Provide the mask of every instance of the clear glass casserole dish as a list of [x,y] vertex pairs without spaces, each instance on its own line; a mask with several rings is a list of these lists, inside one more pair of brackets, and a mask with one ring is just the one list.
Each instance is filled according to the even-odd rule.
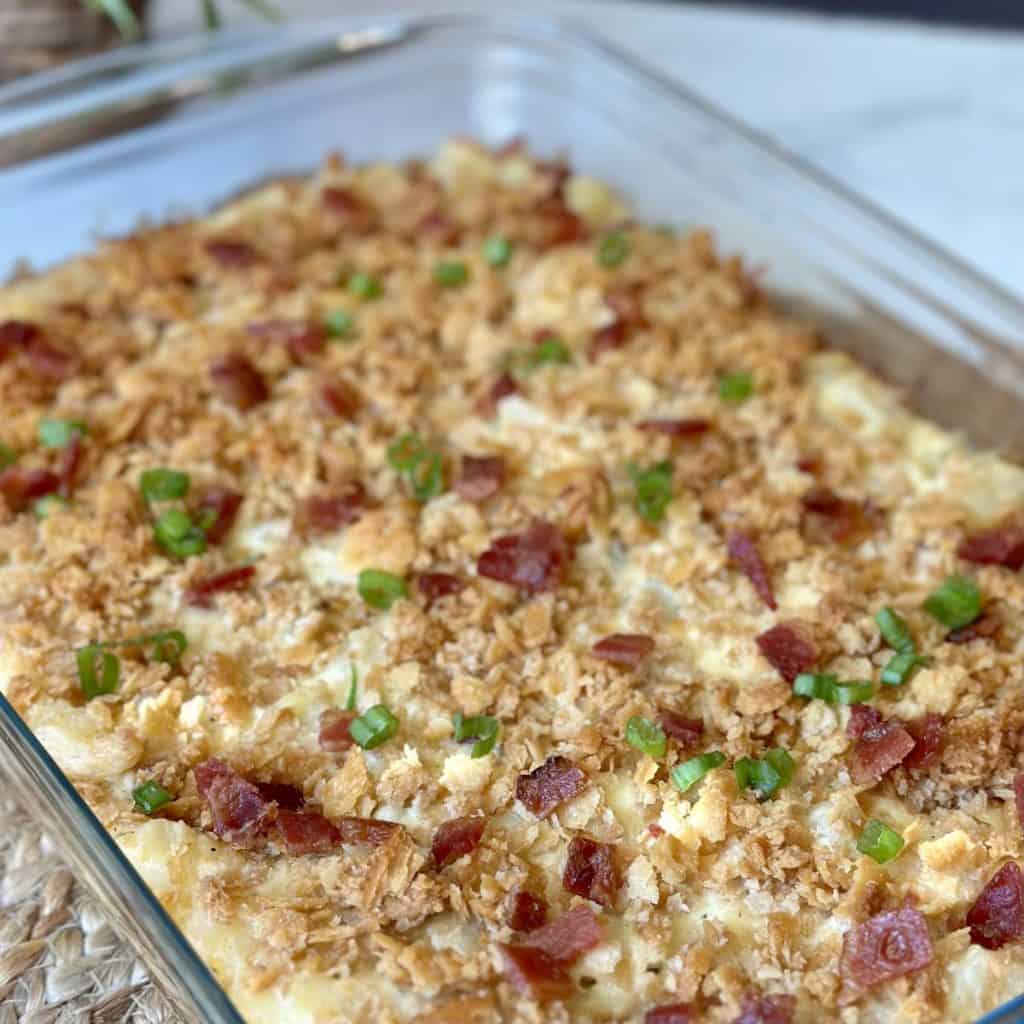
[[[94,234],[126,234],[140,222],[205,210],[260,180],[310,169],[335,147],[352,160],[393,159],[431,152],[446,136],[469,135],[494,144],[521,134],[541,154],[567,153],[575,165],[622,188],[643,218],[680,225],[708,224],[725,250],[739,250],[764,268],[763,283],[785,304],[823,324],[833,344],[850,350],[906,391],[917,410],[986,446],[1013,450],[1024,416],[1024,303],[792,158],[699,98],[636,65],[596,38],[564,25],[505,18],[443,17],[373,24],[346,20],[198,41],[135,48],[0,91],[0,218],[6,242],[0,273],[12,273],[22,260],[39,269],[90,248]],[[237,1022],[240,1017],[123,855],[6,701],[0,697],[3,760],[23,794],[167,989],[198,1022]],[[984,1018],[986,1024],[1024,1020],[1024,996]]]

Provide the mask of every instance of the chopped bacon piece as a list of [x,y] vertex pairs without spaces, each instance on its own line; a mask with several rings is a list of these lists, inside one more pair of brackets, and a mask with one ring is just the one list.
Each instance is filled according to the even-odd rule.
[[299,532],[305,535],[325,534],[340,529],[361,517],[367,507],[365,491],[361,484],[356,483],[340,494],[328,494],[312,496],[304,500],[299,507],[296,518],[296,525]]
[[703,734],[705,724],[699,719],[688,718],[668,709],[663,709],[659,715],[659,722],[665,733],[683,746],[689,746],[697,742]]
[[606,636],[592,647],[592,654],[598,659],[629,668],[634,668],[655,650],[655,642],[653,637],[642,634],[617,634]]
[[811,669],[818,659],[818,650],[809,635],[809,631],[803,624],[795,622],[782,622],[756,637],[756,643],[763,656],[776,668],[785,680],[792,683],[798,675]]
[[1013,523],[967,536],[958,547],[957,553],[960,558],[976,564],[999,565],[1018,572],[1024,565],[1024,526]]
[[1018,823],[1024,833],[1024,773],[1019,773],[1015,775],[1013,784],[1016,810],[1017,811]]
[[1002,618],[993,611],[984,611],[975,621],[952,630],[945,637],[946,642],[959,645],[965,644],[977,639],[987,639],[996,635],[1002,626]]
[[493,415],[499,402],[510,395],[518,394],[520,389],[516,380],[509,372],[503,372],[494,381],[488,390],[478,398],[475,408],[479,414],[488,416]]
[[442,824],[436,831],[432,841],[431,854],[435,866],[440,869],[470,853],[481,843],[485,825],[485,818],[479,815],[455,818]]
[[647,832],[656,839],[662,837],[665,833],[665,831],[659,824],[653,823],[647,826]]
[[542,249],[549,249],[560,245],[583,241],[588,237],[588,229],[586,223],[568,207],[560,197],[552,197],[539,202],[535,208],[537,218],[535,244]]
[[306,357],[319,354],[323,349],[326,342],[326,334],[322,326],[316,323],[302,320],[272,319],[271,320],[249,323],[247,329],[250,335],[277,344],[283,344],[296,361],[300,361]]
[[298,813],[286,810],[278,811],[277,823],[289,853],[299,855],[330,852],[341,843],[341,832],[325,817],[319,813],[309,811]]
[[759,995],[755,993],[747,993],[744,998],[740,1015],[732,1024],[791,1024],[796,1006],[796,1000],[794,996],[786,994],[770,995]]
[[203,526],[208,543],[215,544],[222,542],[233,526],[243,499],[241,494],[229,488],[214,486],[205,492],[197,505],[198,517]]
[[551,923],[531,932],[523,944],[540,951],[558,963],[567,964],[575,962],[579,957],[601,943],[604,937],[602,925],[592,909],[585,905],[578,905]]
[[17,466],[10,466],[0,472],[0,492],[13,512],[17,512],[22,510],[29,501],[57,492],[60,486],[60,478],[55,474],[45,469],[27,469]]
[[417,580],[418,589],[423,593],[429,605],[439,599],[460,592],[466,584],[456,576],[452,574],[442,572],[422,573]]
[[450,216],[438,210],[434,210],[426,214],[419,222],[417,226],[417,232],[423,238],[441,246],[454,245],[459,241],[461,234],[461,229],[458,223]]
[[374,211],[359,195],[349,188],[334,186],[323,188],[321,195],[321,200],[325,208],[339,221],[342,226],[356,233],[363,233],[373,225]]
[[596,331],[588,348],[588,355],[591,361],[596,362],[606,352],[615,350],[624,347],[628,339],[629,324],[625,320],[617,318],[609,324]]
[[277,806],[263,797],[256,786],[243,778],[222,760],[212,758],[194,767],[194,773],[198,792],[208,805],[213,818],[213,829],[218,836],[242,846],[251,845],[263,829],[273,821],[277,813]]
[[517,991],[540,1002],[563,1000],[572,996],[575,990],[572,979],[564,967],[541,951],[527,946],[500,943],[499,948],[503,954],[506,979]]
[[1010,861],[997,871],[983,889],[966,915],[966,924],[970,930],[971,941],[988,949],[997,949],[1024,936],[1024,874],[1017,863]]
[[40,332],[36,332],[28,341],[25,350],[30,367],[36,376],[58,383],[69,378],[74,371],[75,361],[71,354],[51,343],[47,337]]
[[920,719],[905,723],[905,727],[915,741],[915,746],[902,762],[906,769],[917,769],[930,767],[938,761],[941,751],[943,719],[942,715],[937,713],[928,713]]
[[242,241],[226,239],[211,239],[205,243],[205,248],[208,255],[222,267],[242,269],[251,267],[260,261],[260,257],[256,250],[248,243]]
[[799,471],[814,476],[822,469],[822,463],[820,457],[816,454],[807,454],[799,458],[796,463],[796,467]]
[[892,769],[903,762],[916,745],[915,739],[897,719],[884,720],[878,710],[855,704],[851,709],[851,716],[847,728],[848,735],[855,737],[857,741],[853,749],[850,768],[851,776],[856,783],[876,782]]
[[555,526],[544,520],[536,519],[522,533],[498,538],[478,559],[477,574],[535,593],[554,589],[563,582],[573,555],[573,550],[563,535]]
[[246,589],[256,572],[253,566],[242,566],[194,581],[184,592],[186,604],[206,608],[211,607],[213,594]]
[[316,408],[323,414],[347,419],[351,419],[358,411],[361,403],[359,394],[347,382],[340,380],[322,380],[319,385],[315,394],[315,400]]
[[41,333],[37,324],[27,321],[10,319],[0,323],[0,362],[15,349],[26,348],[30,341]]
[[464,455],[461,464],[461,475],[454,485],[455,492],[467,501],[483,501],[497,493],[501,488],[505,479],[505,468],[504,459],[500,456],[480,456]]
[[846,932],[839,969],[844,982],[855,989],[867,989],[879,983],[926,967],[933,959],[933,945],[924,916],[917,909],[906,908],[878,914]]
[[566,890],[607,907],[611,907],[621,886],[621,877],[616,863],[614,847],[610,844],[597,842],[585,836],[575,836],[570,843],[567,860],[563,874],[563,885]]
[[256,787],[264,799],[276,803],[280,809],[295,811],[301,810],[305,802],[304,792],[291,784],[278,782],[257,782]]
[[707,432],[711,426],[710,420],[696,418],[653,418],[638,422],[637,428],[647,432],[661,434],[676,438],[690,438],[699,436]]
[[842,498],[827,488],[817,487],[808,492],[802,497],[801,502],[808,516],[806,523],[813,540],[829,540],[838,544],[844,544],[856,538],[869,523],[864,506],[857,502]]
[[381,845],[385,843],[403,827],[399,823],[383,820],[349,816],[343,816],[338,822],[342,842],[346,844],[357,843],[364,843],[375,846]]
[[326,752],[335,753],[349,749],[354,743],[349,731],[350,723],[358,717],[357,712],[339,709],[328,709],[321,714],[319,721],[319,731],[318,740],[320,748]]
[[743,531],[733,530],[728,533],[726,540],[728,552],[731,558],[741,569],[750,581],[758,595],[767,607],[775,611],[777,607],[770,575],[756,544],[752,537]]
[[560,805],[576,796],[590,783],[585,773],[565,757],[554,755],[531,772],[517,777],[516,796],[532,814],[540,818],[545,818]]
[[57,492],[62,498],[69,499],[75,484],[75,478],[81,462],[83,447],[81,433],[74,432],[61,452],[58,470],[59,483]]
[[541,927],[546,923],[548,909],[546,902],[543,898],[524,890],[520,890],[513,894],[509,902],[509,925],[513,930],[521,932],[532,932]]
[[244,356],[234,353],[216,360],[210,365],[210,375],[215,389],[222,400],[245,412],[269,398],[269,390],[262,376],[253,364]]
[[645,1012],[644,1024],[694,1024],[695,1020],[688,1003],[677,1002],[654,1007]]

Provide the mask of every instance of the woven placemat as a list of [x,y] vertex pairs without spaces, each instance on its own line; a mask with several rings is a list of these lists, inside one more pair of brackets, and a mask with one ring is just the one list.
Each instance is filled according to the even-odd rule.
[[[0,804],[3,826],[0,832],[0,1024],[181,1024],[181,1017],[150,979],[141,963],[105,919],[96,902],[77,882],[51,841],[9,796],[1,795]],[[12,788],[0,773],[0,794]]]

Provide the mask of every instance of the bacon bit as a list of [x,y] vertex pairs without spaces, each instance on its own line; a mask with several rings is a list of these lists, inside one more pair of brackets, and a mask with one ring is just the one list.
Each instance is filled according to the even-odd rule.
[[33,322],[10,319],[0,323],[0,362],[14,350],[27,347],[30,341],[41,333],[40,328]]
[[644,1017],[644,1024],[693,1024],[695,1019],[692,1015],[689,1004],[680,1002],[678,1003],[666,1004],[647,1010]]
[[595,332],[588,348],[588,356],[592,362],[597,362],[604,353],[624,347],[628,339],[628,325],[626,321],[619,319],[615,319],[609,324]]
[[587,776],[567,758],[555,754],[531,772],[517,777],[516,796],[530,812],[539,818],[546,818],[555,808],[578,795],[589,783]]
[[465,500],[477,502],[491,497],[499,491],[505,480],[505,464],[502,456],[480,456],[464,455],[461,464],[461,475],[454,485],[455,492]]
[[1002,620],[999,615],[992,611],[984,611],[980,617],[970,624],[951,630],[944,638],[946,642],[959,645],[965,644],[977,639],[988,639],[994,637],[999,631],[1002,626]]
[[301,535],[317,535],[332,532],[350,524],[361,517],[367,508],[365,491],[361,484],[356,483],[340,494],[327,494],[308,497],[300,504],[296,516],[296,527]]
[[801,502],[807,515],[805,525],[812,540],[845,544],[863,534],[870,524],[866,509],[862,504],[839,497],[827,488],[819,487],[811,490],[802,497]]
[[685,747],[695,744],[702,737],[704,730],[704,723],[699,719],[688,718],[668,709],[662,709],[659,716],[659,723],[666,734]]
[[61,479],[55,474],[45,469],[26,469],[16,466],[11,466],[0,472],[0,492],[13,512],[17,512],[22,510],[28,502],[58,491]]
[[808,454],[799,458],[796,463],[796,468],[801,472],[814,476],[821,470],[822,466],[821,460],[819,456],[815,454]]
[[1024,833],[1024,773],[1019,773],[1015,776],[1013,784],[1018,823]]
[[575,836],[570,843],[562,881],[565,890],[611,908],[621,885],[621,877],[616,864],[613,845],[597,842],[585,836]]
[[70,498],[75,482],[76,475],[81,462],[83,448],[81,435],[75,432],[62,450],[58,468],[58,476],[59,482],[57,493],[62,497],[66,499]]
[[503,372],[492,384],[488,391],[479,397],[475,407],[477,412],[481,415],[489,416],[494,414],[498,403],[505,398],[521,392],[516,380],[509,372]]
[[215,757],[195,766],[194,773],[198,792],[208,805],[213,818],[213,830],[219,836],[240,846],[252,845],[261,831],[275,819],[278,810],[274,802],[265,800],[257,787],[240,776],[226,763]]
[[675,438],[693,438],[704,434],[712,427],[709,420],[698,418],[654,418],[639,422],[636,427],[643,431],[665,435]]
[[36,332],[28,341],[25,351],[31,369],[39,377],[58,383],[69,378],[74,372],[75,361],[73,356],[64,350],[55,346],[40,332]]
[[260,257],[256,250],[249,244],[245,242],[231,239],[212,239],[205,243],[205,250],[211,258],[222,267],[243,269],[251,267],[260,261]]
[[575,962],[580,956],[601,943],[604,937],[601,923],[590,906],[578,905],[554,921],[532,932],[524,945],[542,952],[558,964],[569,964]]
[[650,835],[655,838],[661,838],[665,833],[665,831],[659,824],[653,823],[647,826],[647,830]]
[[769,609],[776,610],[777,606],[769,573],[755,542],[751,536],[743,531],[733,530],[728,533],[726,540],[729,556],[741,569],[750,581],[759,597]]
[[478,559],[477,568],[478,575],[509,584],[534,593],[556,589],[563,581],[575,553],[565,538],[555,526],[544,520],[536,519],[521,533],[498,538]]
[[455,818],[442,824],[436,831],[432,839],[431,855],[436,868],[441,869],[475,850],[482,840],[485,824],[485,818],[479,815]]
[[942,738],[942,729],[944,722],[942,715],[937,713],[928,713],[920,719],[905,723],[905,727],[915,741],[915,746],[902,762],[906,769],[920,769],[930,767],[939,760]]
[[1024,936],[1024,874],[1017,863],[1011,861],[998,870],[985,886],[966,915],[966,924],[970,931],[971,941],[987,949],[997,949]]
[[545,924],[548,911],[546,900],[523,889],[513,894],[509,902],[509,927],[518,932],[533,932]]
[[233,526],[243,499],[241,494],[229,488],[215,486],[208,489],[198,503],[196,509],[199,518],[204,519],[213,516],[212,522],[204,527],[207,543],[217,544],[223,541]]
[[344,751],[355,745],[348,728],[357,716],[357,712],[339,709],[330,709],[322,712],[319,721],[319,731],[318,740],[320,748],[326,752],[335,753]]
[[437,245],[442,246],[455,245],[461,237],[461,229],[458,223],[449,216],[440,211],[436,210],[425,215],[417,225],[417,232],[425,239]]
[[536,245],[541,249],[549,249],[561,245],[584,241],[588,236],[588,229],[586,224],[581,218],[571,211],[560,197],[551,197],[542,201],[536,206],[537,224]]
[[771,995],[759,995],[755,993],[747,993],[744,998],[740,1015],[732,1024],[791,1024],[796,1006],[795,997],[787,994]]
[[377,846],[384,844],[403,827],[397,823],[383,820],[349,816],[343,816],[338,822],[342,843],[346,844],[361,843]]
[[849,988],[864,990],[881,982],[922,969],[933,960],[933,947],[924,916],[917,909],[906,908],[899,910],[880,913],[846,932],[840,966],[840,974]]
[[299,855],[330,852],[341,844],[341,832],[325,817],[319,813],[309,811],[298,813],[282,809],[278,814],[277,821],[281,834],[290,854]]
[[222,400],[245,412],[269,398],[269,390],[261,374],[247,358],[237,353],[233,353],[214,361],[210,366],[210,373],[213,385]]
[[888,772],[904,761],[916,745],[916,741],[897,719],[884,720],[878,711],[865,705],[854,705],[851,709],[851,715],[847,728],[848,735],[857,739],[852,753],[851,776],[856,783],[876,782]]
[[211,607],[213,594],[246,589],[255,574],[255,569],[251,566],[244,566],[228,570],[210,577],[203,578],[194,582],[186,589],[184,594],[186,603],[193,606],[205,608]]
[[364,233],[372,226],[374,219],[374,211],[359,195],[349,188],[333,186],[324,188],[321,193],[321,200],[324,206],[340,223],[344,227],[356,233]]
[[792,622],[782,622],[756,637],[756,643],[761,653],[779,672],[786,681],[792,683],[798,675],[811,669],[818,659],[818,650],[809,635],[809,630],[802,623]]
[[958,557],[975,564],[998,565],[1018,572],[1024,565],[1024,526],[1010,523],[1003,526],[968,536],[962,541],[957,550]]
[[326,335],[322,326],[316,323],[300,320],[273,319],[250,323],[247,328],[249,335],[272,343],[284,345],[295,360],[300,361],[306,357],[319,354],[323,349],[326,342]]
[[318,411],[325,415],[351,419],[359,410],[361,403],[359,394],[347,382],[339,380],[321,380],[315,395],[315,404]]
[[465,583],[453,574],[438,572],[421,574],[417,580],[418,589],[423,593],[427,601],[428,605],[444,597],[458,593],[464,588]]
[[575,989],[571,978],[563,966],[541,951],[522,945],[498,944],[504,958],[506,979],[518,992],[539,1002],[545,1002],[568,999],[573,995]]
[[655,650],[655,638],[642,634],[612,634],[602,639],[593,646],[592,653],[594,657],[623,667],[634,668]]
[[305,802],[304,794],[300,789],[287,783],[273,782],[260,783],[255,784],[262,797],[267,801],[271,801],[277,804],[279,808],[291,811],[301,810]]

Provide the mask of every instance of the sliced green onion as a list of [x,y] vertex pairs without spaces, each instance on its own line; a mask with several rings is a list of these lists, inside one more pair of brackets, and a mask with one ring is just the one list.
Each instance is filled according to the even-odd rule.
[[344,710],[353,711],[357,709],[357,692],[358,674],[354,664],[350,666],[350,686]]
[[17,461],[17,456],[14,450],[5,444],[0,443],[0,471],[8,467]]
[[152,647],[150,657],[153,661],[167,664],[172,666],[177,665],[187,646],[187,639],[184,633],[178,630],[169,630],[124,641],[121,646],[135,646]]
[[68,420],[44,419],[39,423],[38,432],[40,443],[49,448],[64,448],[75,436],[82,436],[88,433],[87,425],[83,421],[77,420]]
[[324,327],[331,336],[338,339],[347,339],[353,336],[355,328],[355,321],[353,315],[346,310],[340,308],[328,312],[324,318]]
[[558,337],[550,336],[535,344],[529,352],[527,358],[528,369],[535,369],[550,365],[563,365],[570,364],[572,360],[571,353],[564,343]]
[[187,495],[190,485],[190,476],[185,473],[164,468],[158,468],[145,471],[141,474],[139,482],[140,491],[145,499],[150,502],[181,498]]
[[928,665],[930,661],[929,657],[918,655],[912,652],[895,654],[888,662],[881,673],[880,680],[882,684],[894,686],[901,685],[909,680],[919,667]]
[[644,469],[631,465],[627,467],[635,487],[635,504],[640,515],[649,522],[658,522],[663,518],[667,507],[672,498],[672,464],[668,461],[663,461]]
[[795,768],[795,764],[789,754],[781,748],[773,748],[761,759],[746,757],[740,759],[735,763],[734,770],[738,787],[742,790],[753,789],[760,799],[765,799],[790,782]]
[[368,606],[381,610],[389,610],[396,601],[407,596],[407,586],[405,580],[401,577],[386,571],[373,569],[364,569],[358,574],[357,589],[360,596]]
[[865,826],[856,843],[856,847],[859,852],[870,857],[878,863],[883,864],[891,860],[899,854],[904,847],[905,843],[901,835],[880,820],[872,819]]
[[746,371],[738,371],[720,376],[718,383],[718,395],[721,400],[731,403],[739,404],[746,400],[753,394],[754,386],[753,374]]
[[725,763],[726,757],[721,751],[712,751],[697,756],[675,766],[671,771],[670,775],[673,782],[680,791],[685,793],[709,772]]
[[348,279],[348,290],[363,300],[372,300],[380,297],[383,291],[380,281],[376,276],[365,272],[356,272]]
[[66,499],[56,494],[50,494],[37,499],[32,506],[32,510],[35,517],[41,520],[47,518],[59,509],[67,507],[68,503]]
[[837,676],[827,673],[800,673],[793,682],[793,691],[795,695],[811,699],[820,699],[832,704],[850,704],[863,703],[873,697],[874,689],[871,681],[840,681]]
[[137,808],[145,814],[150,815],[171,801],[172,797],[168,791],[154,781],[150,780],[135,788],[132,792],[133,800]]
[[973,580],[959,575],[948,577],[940,587],[929,596],[924,603],[924,608],[932,617],[951,630],[966,626],[975,621],[981,613],[983,602],[981,592]]
[[484,259],[492,267],[503,267],[507,265],[511,257],[512,247],[510,243],[506,238],[499,236],[492,236],[483,243],[482,250]]
[[499,730],[499,723],[497,718],[485,715],[468,717],[464,717],[460,712],[453,717],[454,737],[457,742],[463,742],[472,739],[476,740],[471,750],[471,758],[480,758],[491,752],[495,746]]
[[603,267],[610,269],[617,267],[623,263],[629,255],[631,248],[629,239],[623,231],[614,231],[605,235],[598,243],[596,254],[597,262]]
[[183,559],[203,553],[206,549],[206,539],[204,531],[198,525],[194,524],[188,514],[179,509],[172,508],[166,510],[159,516],[154,525],[154,537],[158,545],[168,553]]
[[443,461],[439,452],[425,452],[416,464],[408,470],[408,478],[413,495],[419,502],[424,502],[441,493],[444,488],[444,480]]
[[[97,643],[80,648],[76,653],[76,664],[80,687],[86,699],[90,700],[98,696],[114,692],[118,687],[120,676],[120,663],[117,657]],[[99,664],[99,672],[97,672],[97,660]]]
[[871,699],[874,694],[874,686],[869,680],[857,680],[837,683],[834,689],[835,703],[846,705],[861,704]]
[[399,726],[398,720],[385,705],[379,704],[372,707],[363,715],[351,722],[349,732],[353,740],[364,749],[372,749],[382,744],[395,735]]
[[789,753],[782,748],[771,748],[765,754],[764,761],[770,764],[779,774],[781,787],[788,786],[792,779],[796,767],[793,759]]
[[667,748],[667,736],[660,726],[641,716],[633,716],[627,723],[625,736],[628,743],[645,754],[656,759],[664,756]]
[[468,281],[469,273],[466,264],[459,260],[440,261],[434,268],[434,278],[442,287],[449,288],[460,287]]
[[906,622],[899,614],[889,607],[884,607],[874,616],[881,634],[887,645],[896,651],[902,653],[914,651],[915,645]]
[[406,471],[412,469],[423,456],[426,450],[424,445],[418,434],[411,432],[407,432],[390,444],[387,449],[387,458],[390,465],[398,471]]

